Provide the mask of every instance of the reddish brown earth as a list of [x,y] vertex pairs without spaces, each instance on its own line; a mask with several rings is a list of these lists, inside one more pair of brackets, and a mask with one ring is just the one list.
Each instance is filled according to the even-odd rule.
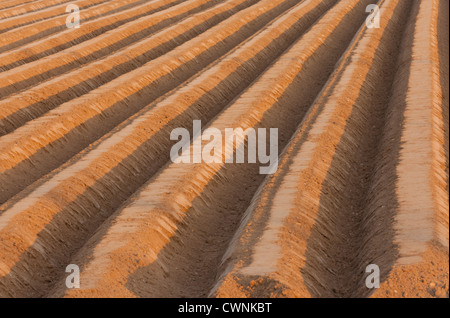
[[[448,0],[176,0],[79,0],[81,28],[66,29],[66,0],[6,0],[0,2],[0,297],[449,297],[448,65]],[[272,175],[259,174],[260,163],[224,163],[250,144],[242,137],[216,155],[217,163],[172,163],[170,133],[177,128],[193,129],[193,120],[202,120],[202,129],[253,128],[278,128],[279,169]],[[65,283],[69,263],[81,268],[80,289],[68,289]],[[379,290],[366,287],[367,265],[378,265],[382,279]],[[377,4],[380,9],[380,28],[368,28],[366,22],[368,4]],[[188,149],[194,150],[196,142],[192,139]],[[204,147],[210,142],[199,139]]]

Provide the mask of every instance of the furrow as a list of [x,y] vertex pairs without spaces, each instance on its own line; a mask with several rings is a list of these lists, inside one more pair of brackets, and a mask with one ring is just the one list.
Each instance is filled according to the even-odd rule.
[[[42,209],[42,201],[37,198],[42,195],[53,201],[54,195],[67,187],[71,187],[71,196],[63,196],[57,205],[45,202],[48,219],[43,215],[43,209],[32,223],[37,226],[34,231],[37,235],[42,228],[54,238],[63,236],[66,243],[62,249],[48,249],[46,255],[38,255],[32,252],[37,258],[30,264],[28,258],[29,253],[22,250],[24,258],[11,271],[26,271],[19,275],[7,275],[0,279],[2,293],[31,293],[29,286],[43,286],[37,275],[30,277],[29,265],[36,267],[51,260],[64,264],[78,243],[88,238],[87,233],[91,232],[129,196],[150,178],[168,159],[171,143],[167,137],[171,129],[179,125],[189,125],[193,118],[202,114],[206,122],[212,118],[264,69],[259,63],[269,63],[286,48],[312,24],[334,1],[308,0],[288,12],[242,46],[196,78],[153,107],[140,114],[132,121],[100,141],[84,154],[81,154],[74,160],[26,191],[23,198],[7,203],[0,209],[6,211],[1,217],[0,224],[7,224],[13,214],[21,218],[36,208]],[[52,225],[68,218],[72,220],[64,226],[65,230],[54,232]],[[60,273],[62,267],[51,267],[44,265],[43,268]],[[55,241],[51,238],[43,244],[61,244],[63,240]],[[72,226],[76,228],[80,226],[84,229],[81,235],[74,232]],[[10,261],[4,260],[4,265],[15,258],[9,251]],[[14,209],[26,208],[21,212]],[[52,274],[44,273],[43,278]],[[35,287],[35,292],[43,288]],[[23,277],[16,281],[11,280],[19,277]],[[34,249],[35,245],[26,247]],[[19,248],[16,252],[21,253]]]
[[[396,242],[399,246],[400,259],[398,263],[413,263],[421,260],[421,255],[426,249],[426,244],[433,239],[437,240],[448,249],[448,214],[449,208],[445,169],[445,145],[443,114],[442,93],[437,37],[438,14],[439,1],[434,0],[425,2],[416,1],[415,5],[418,9],[417,17],[409,35],[408,50],[403,56],[401,64],[403,68],[399,70],[401,77],[397,84],[397,96],[403,96],[405,99],[393,99],[393,107],[405,109],[401,117],[402,127],[401,133],[396,135],[391,130],[392,138],[397,138],[402,145],[397,154],[395,192],[398,202],[398,210],[395,216],[396,228]],[[400,119],[392,113],[389,120],[393,121]]]
[[111,32],[84,42],[80,44],[45,58],[39,60],[13,69],[0,74],[0,95],[5,96],[50,79],[56,76],[81,66],[96,59],[112,54],[117,50],[127,45],[134,43],[155,32],[193,14],[208,8],[224,0],[193,0],[187,4],[183,3],[178,5],[125,25]]
[[[325,159],[325,144],[310,145],[306,142],[300,146],[304,148],[303,157],[309,156],[311,163],[305,163],[301,166],[310,176],[300,178],[298,184],[310,185],[312,180],[323,180],[313,196],[310,189],[299,202],[296,198],[299,217],[286,219],[283,232],[278,234],[279,240],[292,248],[304,247],[296,266],[303,265],[299,279],[313,296],[361,297],[369,295],[372,291],[365,286],[365,267],[373,263],[380,267],[382,280],[386,279],[395,262],[417,261],[418,254],[425,252],[425,243],[432,239],[432,215],[438,213],[448,195],[441,195],[435,207],[429,206],[430,183],[416,181],[428,179],[419,170],[428,168],[430,179],[434,178],[430,161],[439,156],[439,169],[434,170],[443,173],[442,129],[433,128],[432,120],[442,127],[433,115],[429,105],[436,105],[437,98],[425,92],[433,92],[431,87],[422,86],[423,92],[411,82],[414,72],[408,66],[411,61],[417,61],[417,76],[421,66],[420,79],[415,82],[438,83],[439,79],[424,81],[423,65],[439,65],[435,62],[429,63],[423,53],[431,53],[432,40],[416,33],[418,29],[433,33],[425,25],[433,25],[428,19],[432,18],[431,9],[422,3],[416,1],[413,5],[427,8],[417,15],[417,28],[414,34],[415,12],[404,36],[405,42],[398,64],[398,70],[390,102],[381,102],[381,115],[377,116],[377,110],[369,106],[378,104],[382,94],[375,94],[378,100],[368,102],[359,111],[357,107],[347,120],[347,126],[340,140],[329,147],[333,156],[329,169],[324,170],[316,164],[316,173],[308,172],[315,158]],[[299,222],[297,233],[305,231],[305,226],[300,224],[303,218],[311,220],[307,226],[307,237],[300,240],[289,235],[290,223]],[[388,68],[373,77],[379,81],[390,78]],[[330,128],[330,133],[322,138],[318,136],[317,140],[334,140],[330,137],[340,135]],[[250,276],[260,262],[254,260],[254,266],[240,271]],[[381,126],[372,118],[383,118],[386,123],[382,132],[376,129]],[[441,146],[437,154],[424,154],[433,149],[431,141]],[[408,122],[408,105],[416,111],[409,115],[417,121]],[[413,150],[408,143],[412,140],[422,144]],[[415,175],[407,182],[402,182],[402,174]],[[440,138],[432,137],[432,130],[439,130]],[[366,161],[363,155],[372,151],[371,159]],[[232,285],[237,282],[229,275],[227,283]],[[287,283],[287,275],[284,271],[279,277]],[[408,136],[409,141],[404,140],[398,136]],[[441,182],[439,190],[445,189],[445,185]],[[308,211],[307,216],[303,216],[302,210]],[[363,93],[364,89],[351,89]],[[339,104],[341,114],[345,108]],[[359,77],[362,68],[357,67]],[[372,67],[376,67],[376,63],[369,63]],[[407,95],[418,92],[414,97]],[[421,42],[410,43],[414,39]],[[428,139],[429,145],[422,143]],[[402,195],[408,193],[409,199]],[[259,260],[265,255],[261,252]],[[391,44],[399,40],[392,39]],[[365,189],[362,193],[356,189]],[[441,211],[448,211],[448,206]],[[412,129],[407,132],[409,124]],[[398,168],[403,165],[403,170]]]
[[[215,152],[213,158],[220,160],[215,163],[170,163],[161,170],[105,223],[72,261],[82,266],[81,289],[68,291],[60,283],[50,296],[84,297],[88,296],[155,297],[205,297],[212,287],[220,260],[242,214],[258,185],[263,179],[258,164],[236,164],[223,162],[234,157],[236,149],[244,146],[244,136],[238,136],[235,144],[232,138],[227,138],[222,148],[222,136],[219,141],[221,152]],[[250,87],[208,125],[208,129],[215,129],[224,135],[224,129],[279,128],[280,146],[285,145],[288,139],[332,71],[335,64],[364,19],[366,1],[340,1]],[[192,154],[198,144],[207,145],[206,141],[199,135],[188,148]],[[182,158],[189,158],[189,153],[183,153]],[[115,282],[113,287],[108,281]]]
[[[0,298],[94,298],[129,297],[152,298],[449,298],[449,1],[441,0],[0,0]],[[79,8],[80,27],[70,28],[73,12],[65,12],[70,4]]]
[[[0,40],[0,53],[19,47],[24,44],[29,43],[35,40],[39,40],[44,37],[55,33],[67,29],[66,21],[68,13],[63,16],[56,17],[41,21],[2,33]],[[120,11],[123,3],[127,4],[129,0],[114,0],[94,6],[82,11],[80,15],[80,24],[88,21],[113,14]],[[168,4],[175,1],[161,1],[156,2],[159,8],[167,8]],[[150,5],[154,4],[152,1]]]
[[0,108],[2,112],[0,116],[0,135],[4,135],[23,125],[27,122],[38,117],[57,106],[72,99],[80,96],[116,78],[141,66],[147,62],[164,54],[176,47],[200,34],[239,11],[255,4],[258,0],[233,0],[194,15],[171,27],[165,29],[158,33],[101,60],[87,65],[69,73],[22,92],[0,101]]
[[[414,18],[411,22],[404,41],[404,46],[394,87],[395,94],[391,100],[382,152],[385,158],[385,168],[397,176],[388,189],[378,187],[379,195],[386,195],[386,191],[395,196],[397,203],[395,214],[391,217],[395,232],[394,240],[397,250],[397,254],[393,268],[383,279],[381,287],[371,296],[378,297],[399,297],[395,292],[402,291],[402,297],[423,297],[438,296],[438,292],[429,285],[433,283],[440,287],[448,281],[448,273],[449,221],[448,188],[446,184],[444,116],[445,98],[445,89],[442,85],[439,51],[439,32],[449,32],[444,29],[438,29],[440,14],[449,15],[440,10],[442,2],[434,1],[414,1]],[[415,282],[413,289],[409,287],[409,282]]]
[[185,0],[167,0],[163,1],[154,1],[150,3],[146,3],[135,8],[128,9],[116,14],[97,19],[83,23],[83,28],[73,29],[68,29],[51,36],[43,38],[13,50],[0,54],[0,70],[5,71],[13,68],[39,59],[56,53],[65,49],[70,48],[87,40],[94,38],[106,32],[143,17],[159,11],[167,9],[171,6],[178,4]]
[[[376,264],[380,266],[384,278],[389,271],[395,258],[391,215],[396,206],[391,194],[380,195],[373,188],[387,187],[389,180],[394,180],[395,176],[378,166],[377,154],[379,149],[397,61],[400,51],[400,44],[409,13],[408,3],[400,0],[380,1],[380,29],[363,26],[335,72],[299,127],[283,154],[278,173],[261,187],[242,220],[241,224],[222,261],[222,273],[211,293],[218,297],[257,297],[262,294],[277,297],[366,297],[372,291],[365,286],[366,266]],[[382,175],[384,181],[371,176],[375,171]]]
[[[446,162],[445,166],[446,182],[446,192],[449,193],[449,58],[449,3],[450,2],[442,1],[439,4],[439,14],[437,28],[437,40],[439,59],[440,72],[439,76],[440,80],[440,86],[442,90],[442,117],[444,128],[444,147]],[[448,221],[448,215],[441,213],[442,217]],[[440,221],[444,224],[445,224],[445,221]],[[448,223],[447,225],[447,233],[448,231]],[[448,236],[446,240],[448,242]]]
[[[37,179],[55,168],[126,119],[165,93],[173,89],[255,33],[274,18],[295,4],[295,0],[283,0],[271,1],[267,0],[240,12],[192,40],[187,42],[161,57],[151,61],[143,66],[116,79],[78,98],[64,104],[19,128],[10,134],[0,137],[0,203],[4,201]],[[23,180],[24,175],[28,181]]]

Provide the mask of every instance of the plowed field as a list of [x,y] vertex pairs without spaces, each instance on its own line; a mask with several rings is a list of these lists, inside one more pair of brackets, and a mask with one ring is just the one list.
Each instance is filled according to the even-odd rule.
[[[259,0],[0,0],[0,297],[422,297],[448,297],[449,265],[448,89],[449,67],[449,1],[443,0]],[[213,131],[221,138],[229,129],[258,132],[259,159],[272,149],[277,157],[277,167],[270,173],[260,173],[267,162],[237,161],[239,154],[251,154],[255,146],[248,133],[214,149],[214,161],[195,160],[195,153],[211,144],[204,134]],[[191,133],[178,162],[171,156],[176,141],[172,135],[181,129]],[[80,268],[79,289],[67,286],[67,266],[73,264]],[[80,28],[66,26],[68,4],[79,6]],[[370,264],[379,268],[380,288],[368,287]],[[260,139],[263,131],[277,131],[277,139]],[[201,123],[203,135],[195,135],[197,121]],[[369,12],[368,5],[378,5],[379,11]],[[268,152],[261,155],[262,144]]]

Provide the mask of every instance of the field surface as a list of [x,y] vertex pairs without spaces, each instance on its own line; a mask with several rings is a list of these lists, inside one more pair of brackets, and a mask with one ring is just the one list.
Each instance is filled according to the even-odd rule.
[[[4,0],[0,2],[0,297],[439,297],[449,297],[449,179],[448,175],[449,93],[449,0],[214,0]],[[194,135],[195,121],[201,121],[203,133],[211,129],[225,136],[227,129],[263,131],[277,130],[277,141],[267,138],[260,144],[275,150],[278,160],[274,174],[261,174],[261,162],[237,162],[238,154],[250,154],[254,145],[248,136],[226,142],[221,152],[208,152],[216,161],[173,162],[170,154],[177,141],[170,135],[181,127],[192,133],[181,157],[210,145],[203,135]],[[80,288],[68,288],[66,267],[72,263],[80,268]],[[380,272],[381,288],[368,288],[369,265],[376,265]],[[79,28],[69,28],[67,6],[79,6]],[[378,5],[372,14],[367,6]]]

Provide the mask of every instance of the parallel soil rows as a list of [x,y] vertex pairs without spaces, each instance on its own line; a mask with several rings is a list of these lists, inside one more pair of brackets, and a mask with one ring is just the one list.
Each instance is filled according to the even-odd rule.
[[[376,160],[389,92],[393,79],[398,46],[409,10],[406,2],[399,0],[385,0],[380,3],[380,11],[383,17],[380,29],[362,29],[341,61],[337,71],[333,75],[294,136],[286,150],[278,176],[269,181],[257,195],[241,226],[240,235],[236,236],[223,262],[227,269],[223,281],[216,287],[218,296],[228,296],[233,293],[242,293],[255,296],[263,290],[273,288],[273,293],[298,297],[307,294],[316,297],[345,297],[366,296],[359,293],[368,291],[363,282],[365,266],[375,259],[383,269],[389,263],[384,259],[391,260],[389,246],[379,244],[377,234],[382,231],[381,239],[388,241],[390,233],[378,216],[387,210],[375,211],[370,208],[379,206],[371,200],[369,192],[375,181],[370,179],[376,169]],[[376,248],[382,246],[388,251],[369,248],[372,243]]]
[[36,1],[34,0],[5,0],[0,3],[0,9],[7,9],[20,6],[28,3],[31,2]]
[[114,33],[107,33],[95,38],[52,55],[2,73],[0,75],[1,84],[0,89],[1,96],[6,96],[23,89],[49,79],[109,54],[113,53],[124,46],[128,45],[140,40],[145,37],[190,15],[218,3],[220,0],[211,1],[203,0],[196,0],[186,4],[181,4],[162,11],[128,24],[116,29]]
[[[142,296],[206,296],[213,284],[218,263],[226,246],[227,238],[239,220],[240,212],[225,216],[228,209],[225,198],[237,197],[244,202],[250,200],[252,192],[245,183],[238,182],[231,187],[226,185],[226,180],[235,179],[239,172],[241,181],[250,178],[255,174],[256,165],[241,166],[240,165],[204,164],[174,165],[167,166],[156,176],[123,208],[118,211],[116,216],[117,224],[106,229],[101,238],[95,237],[85,246],[94,246],[93,250],[82,250],[79,254],[93,260],[87,263],[83,278],[86,282],[86,288],[69,293],[68,296],[78,296],[133,293]],[[352,38],[347,35],[356,31],[364,17],[354,18],[364,3],[358,1],[346,1],[338,4],[292,47],[247,90],[208,125],[223,131],[227,127],[246,129],[252,127],[278,127],[283,135],[289,135],[306,109],[293,116],[298,100],[304,100],[306,105],[310,103],[328,76],[323,67],[329,63],[329,72],[334,65],[332,58],[340,55]],[[198,260],[207,247],[204,242],[214,233],[223,239],[214,251],[209,247],[207,259]],[[125,258],[139,259],[139,263],[132,261],[118,268],[118,261]],[[145,247],[138,243],[151,238],[153,247]],[[127,286],[111,285],[112,281],[127,282]],[[231,147],[223,156],[232,156],[235,148]],[[148,282],[145,289],[138,285],[139,280]],[[176,264],[186,264],[184,268],[175,269]],[[310,86],[314,81],[316,85],[313,90]],[[162,286],[170,286],[162,291]],[[247,191],[247,197],[241,197]],[[129,229],[124,233],[123,228]]]
[[237,12],[255,3],[258,0],[236,0],[224,3],[188,18],[145,39],[97,62],[91,63],[74,71],[45,82],[37,86],[0,101],[2,112],[0,119],[1,135],[6,134],[19,127],[28,121],[38,117],[53,107],[86,93],[119,76],[143,65],[148,60],[157,58],[170,50],[205,31]]
[[[36,12],[32,12],[25,14],[20,15],[20,17],[11,17],[4,19],[0,19],[0,33],[2,33],[14,28],[15,28],[35,22],[47,19],[53,17],[62,15],[66,13],[67,4],[62,4],[55,7],[48,8],[43,10],[39,10]],[[82,0],[76,2],[80,9],[81,10],[107,2],[109,0]],[[124,4],[134,1],[132,0],[125,0]],[[4,18],[8,16],[2,16],[2,12],[0,12],[0,18]],[[15,9],[11,11],[17,12]]]
[[[367,264],[378,264],[384,286],[376,296],[387,297],[390,285],[402,291],[401,281],[410,281],[407,270],[398,274],[398,266],[419,266],[432,243],[437,269],[448,272],[448,231],[448,87],[448,34],[442,27],[448,24],[448,5],[439,1],[367,0],[235,0],[77,1],[83,16],[80,29],[65,30],[65,1],[8,1],[0,3],[0,78],[0,297],[369,297],[373,291],[365,286]],[[253,146],[245,133],[226,140],[216,136],[222,151],[212,153],[213,163],[172,163],[170,153],[175,142],[170,135],[178,127],[192,132],[180,158],[187,159],[202,146],[210,146],[210,140],[192,134],[195,120],[201,120],[203,132],[225,133],[225,129],[256,129],[278,129],[277,149],[266,135],[266,152],[278,150],[277,171],[272,175],[260,174],[264,163],[228,163]],[[81,289],[66,289],[66,265],[75,263],[81,267]],[[380,28],[368,28],[366,6],[375,3],[380,7]]]
[[[97,139],[128,117],[165,93],[171,90],[253,34],[272,19],[294,4],[293,0],[262,1],[257,8],[252,7],[242,11],[177,48],[169,53],[149,62],[143,66],[116,79],[82,96],[64,104],[9,134],[0,138],[0,158],[1,202],[25,186],[23,175],[31,182],[35,180],[26,166],[32,167],[36,178],[52,170]],[[104,117],[110,118],[105,123]]]
[[41,10],[49,7],[53,7],[59,4],[68,2],[73,0],[41,0],[37,1],[33,1],[33,3],[25,3],[19,4],[15,6],[9,7],[5,7],[8,5],[4,4],[11,1],[2,1],[2,4],[0,6],[0,19],[2,19],[13,16],[21,15],[30,12]]
[[[144,8],[149,7],[152,12],[156,9],[162,10],[169,7],[175,3],[183,2],[183,0],[161,0],[143,4],[137,8],[131,8],[122,12],[120,8],[125,8],[129,7],[128,0],[118,0],[116,1],[111,1],[83,10],[80,21],[81,23],[102,17],[108,17],[110,21],[108,25],[109,29],[113,29],[117,24],[114,17],[118,17],[122,19],[118,22],[120,25],[136,18],[149,14]],[[19,47],[24,44],[34,41],[58,32],[67,30],[66,21],[68,13],[60,17],[55,17],[28,25],[2,33],[0,40],[0,53]],[[137,0],[133,2],[137,4],[142,3],[142,0]],[[100,32],[104,32],[104,27]]]
[[[340,78],[342,89],[332,81],[328,84],[344,98],[340,105],[326,89],[321,96],[327,104],[316,103],[286,152],[287,171],[265,185],[254,201],[224,260],[224,273],[214,291],[216,296],[254,296],[269,289],[276,295],[327,297],[355,297],[368,296],[371,291],[365,287],[365,268],[369,263],[380,266],[383,281],[388,280],[389,273],[395,265],[421,262],[427,244],[434,239],[448,248],[448,195],[445,191],[445,177],[443,125],[439,91],[439,63],[436,53],[436,29],[427,30],[424,25],[437,26],[438,1],[427,3],[416,1],[413,7],[396,68],[386,62],[387,56],[394,57],[398,48],[385,46],[399,44],[398,31],[405,27],[385,26],[387,33],[374,48],[379,51],[365,66],[370,69],[364,83],[368,87],[354,88],[365,67],[360,65],[370,49],[361,46],[344,70]],[[407,11],[403,1],[384,1],[385,15],[396,6],[397,23],[401,23]],[[376,30],[361,40],[361,44],[373,45],[379,35]],[[383,96],[392,83],[393,75],[395,79],[388,104]],[[428,66],[430,80],[424,86],[424,64]],[[358,92],[354,103],[348,103],[349,92]],[[273,253],[279,254],[278,260],[273,259]],[[315,121],[316,129],[308,121]],[[424,151],[434,154],[416,154]],[[394,23],[395,15],[388,23]],[[407,131],[408,125],[414,131]],[[288,199],[285,193],[292,193]],[[409,146],[417,142],[421,145]]]

